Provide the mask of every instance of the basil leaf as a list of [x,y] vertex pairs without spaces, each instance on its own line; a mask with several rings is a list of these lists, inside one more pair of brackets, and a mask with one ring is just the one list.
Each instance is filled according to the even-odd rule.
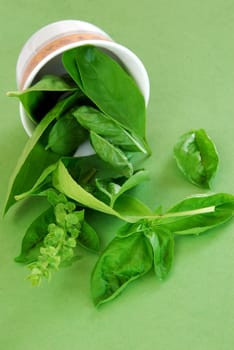
[[230,194],[222,193],[210,195],[199,195],[190,197],[180,202],[170,209],[162,218],[155,221],[157,225],[163,224],[163,226],[176,234],[199,234],[219,225],[227,221],[233,217],[234,211],[234,196]]
[[138,185],[142,182],[148,180],[149,178],[148,172],[144,170],[139,170],[124,182],[118,189],[112,199],[112,201],[113,205],[120,196],[127,191],[128,191]]
[[145,234],[146,230],[146,222],[144,219],[140,219],[134,223],[126,223],[120,227],[117,233],[117,237],[127,237],[132,235],[136,233],[141,233]]
[[100,241],[99,237],[97,233],[94,229],[88,222],[84,220],[82,226],[82,228],[79,234],[78,239],[79,244],[83,247],[89,250],[97,252],[100,248]]
[[136,198],[126,194],[122,194],[116,201],[113,208],[116,211],[120,214],[122,218],[124,218],[126,221],[133,222],[137,221],[144,217],[153,216],[153,214],[151,210],[142,202]]
[[95,210],[119,217],[121,216],[113,209],[104,203],[99,200],[90,193],[88,192],[76,182],[71,176],[68,171],[65,167],[61,160],[59,161],[57,167],[53,173],[52,183],[55,188],[62,193],[81,204]]
[[174,256],[174,237],[172,233],[167,229],[159,226],[154,228],[152,227],[145,231],[145,234],[152,246],[154,255],[154,268],[156,276],[161,280],[165,279],[169,272],[171,268],[173,262]]
[[84,93],[90,98],[101,111],[108,115],[119,123],[138,139],[147,154],[149,150],[145,140],[145,102],[143,96],[140,91],[135,82],[114,59],[94,46],[85,45],[66,51],[63,55],[62,60],[65,68]]
[[68,113],[58,120],[52,128],[49,134],[47,149],[49,148],[54,152],[63,156],[73,155],[79,146],[86,140],[87,136],[87,131],[79,125],[74,117],[73,117],[69,111]]
[[121,185],[117,184],[119,183],[110,182],[110,178],[104,181],[100,181],[98,178],[96,181],[97,186],[99,190],[103,192],[110,200],[110,206],[112,206],[113,207],[116,201],[122,194],[136,186],[147,179],[148,179],[148,172],[147,172],[143,170],[139,170],[129,178]]
[[63,157],[62,160],[64,165],[65,165],[69,172],[76,181],[82,185],[83,183],[87,183],[91,181],[95,182],[96,177],[101,180],[110,179],[116,178],[122,176],[116,172],[116,168],[105,162],[96,155],[92,155],[84,157]]
[[174,153],[177,164],[179,168],[183,173],[189,181],[201,187],[208,188],[210,187],[210,181],[214,175],[217,169],[218,163],[218,157],[216,149],[214,144],[203,129],[191,131],[181,136],[174,148]]
[[91,131],[90,134],[91,142],[93,147],[100,158],[111,165],[116,168],[119,173],[127,177],[131,176],[133,172],[132,164],[128,161],[128,159],[122,151],[114,146],[102,137]]
[[77,99],[77,95],[75,92],[73,95],[69,96],[63,100],[59,101],[56,105],[47,115],[37,126],[32,136],[28,141],[19,159],[13,174],[10,180],[9,188],[4,212],[6,213],[9,208],[15,203],[15,195],[16,195],[29,191],[33,186],[40,176],[45,168],[50,165],[54,163],[59,159],[59,155],[56,154],[49,151],[45,151],[44,147],[41,142],[42,139],[49,125],[58,117],[64,113],[69,109],[76,103]]
[[51,75],[44,75],[42,79],[32,86],[25,90],[21,91],[17,91],[9,92],[8,96],[18,97],[25,109],[29,116],[32,120],[37,122],[41,120],[54,106],[61,95],[65,92],[71,92],[79,89],[72,80],[69,81],[68,79],[57,76]]
[[94,132],[99,135],[103,136],[107,139],[113,144],[118,146],[125,150],[132,151],[142,151],[141,147],[135,139],[122,127],[115,121],[108,116],[96,109],[90,106],[81,106],[76,109],[73,113],[74,116],[81,125],[85,128]]
[[147,273],[152,267],[153,259],[152,248],[147,238],[143,235],[138,233],[125,238],[120,238],[118,237],[114,238],[101,255],[93,271],[91,279],[91,290],[94,303],[98,306],[113,299],[131,282]]
[[39,249],[43,244],[43,238],[47,235],[48,231],[48,225],[55,221],[54,212],[53,206],[45,211],[36,219],[32,223],[27,230],[25,235],[22,241],[21,252],[19,256],[15,258],[15,262],[25,263],[29,263],[37,259],[39,251]]
[[57,167],[57,163],[54,163],[47,167],[42,173],[38,179],[35,183],[32,188],[25,192],[15,196],[15,199],[16,201],[24,199],[29,196],[34,195],[40,195],[49,188],[51,187],[52,180],[52,176],[51,176],[53,172],[56,168]]

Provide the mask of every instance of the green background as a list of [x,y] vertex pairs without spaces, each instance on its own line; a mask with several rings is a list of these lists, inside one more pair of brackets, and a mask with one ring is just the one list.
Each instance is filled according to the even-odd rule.
[[[117,41],[133,50],[143,61],[149,73],[151,84],[151,97],[148,109],[147,132],[153,154],[146,164],[152,179],[138,188],[135,194],[153,208],[161,204],[165,209],[187,196],[202,191],[187,182],[177,169],[172,154],[173,145],[181,134],[191,129],[204,128],[216,143],[220,157],[220,167],[211,189],[215,192],[233,192],[234,166],[233,158],[234,72],[234,0],[120,0],[116,1],[104,0],[59,0],[55,2],[27,0],[13,0],[1,6],[0,40],[1,46],[0,92],[1,118],[0,134],[1,210],[9,178],[27,138],[19,119],[18,102],[5,96],[6,90],[15,89],[15,66],[18,54],[23,44],[34,31],[51,22],[64,19],[81,19],[96,24],[108,33]],[[161,284],[151,273],[130,285],[124,293],[114,301],[97,310],[92,304],[89,288],[89,277],[97,257],[85,252],[83,258],[72,266],[54,275],[50,284],[45,283],[39,288],[32,288],[25,280],[27,270],[12,260],[18,254],[22,237],[26,228],[34,217],[45,207],[44,201],[32,200],[12,209],[0,224],[0,348],[6,350],[86,349],[139,350],[151,349],[164,350],[170,349],[191,350],[230,350],[234,348],[234,261],[233,257],[234,243],[234,227],[233,221],[199,237],[181,237],[176,241],[175,264],[167,280]],[[94,223],[101,235],[103,244],[111,238],[119,225],[119,221],[104,216],[97,222],[94,215]]]

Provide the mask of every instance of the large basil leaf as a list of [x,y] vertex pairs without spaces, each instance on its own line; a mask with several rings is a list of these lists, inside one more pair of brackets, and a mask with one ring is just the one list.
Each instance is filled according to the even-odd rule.
[[153,258],[152,248],[147,238],[142,234],[137,233],[125,238],[121,238],[117,237],[112,240],[100,257],[93,271],[91,279],[91,290],[94,303],[98,306],[114,298],[131,282],[147,273],[152,268]]
[[164,227],[177,234],[199,234],[206,231],[227,221],[233,217],[234,211],[234,196],[230,194],[222,193],[210,195],[199,195],[190,197],[180,202],[174,206],[160,219],[155,219],[155,225],[163,225]]
[[169,230],[162,226],[162,227],[159,226],[154,229],[151,227],[145,230],[145,235],[149,240],[153,249],[154,257],[154,268],[156,276],[161,280],[166,278],[172,266],[173,261],[174,257],[174,236]]
[[133,169],[132,165],[128,160],[126,156],[123,151],[114,146],[105,139],[95,133],[91,131],[90,134],[91,142],[93,147],[100,158],[111,165],[111,166],[115,167],[118,172],[123,175],[127,177],[130,177],[133,173]]
[[119,124],[108,116],[96,109],[90,106],[81,106],[76,109],[73,113],[74,116],[83,127],[96,133],[97,134],[102,136],[109,140],[112,144],[116,145],[125,150],[132,151],[143,151],[140,144]]
[[118,122],[138,139],[141,143],[143,148],[148,150],[145,140],[145,101],[135,82],[115,60],[99,49],[93,46],[85,45],[65,52],[62,59],[66,70],[71,76],[81,89],[98,107],[102,111]]
[[56,105],[37,126],[32,136],[28,141],[19,159],[10,181],[5,208],[5,213],[15,202],[15,195],[17,195],[26,192],[32,188],[46,167],[54,163],[59,159],[59,155],[49,151],[46,151],[40,141],[42,140],[44,133],[46,133],[48,127],[53,121],[64,113],[76,103],[77,99],[77,95],[75,92],[73,95],[69,96],[63,100],[59,101]]
[[54,213],[54,209],[55,208],[51,207],[44,212],[36,219],[32,223],[27,230],[24,237],[22,241],[21,252],[19,256],[15,258],[15,261],[23,263],[29,263],[37,259],[40,247],[42,246],[44,238],[48,232],[48,225],[55,221]]
[[32,120],[37,122],[41,120],[51,109],[56,103],[59,97],[65,92],[71,92],[79,89],[74,83],[71,79],[67,79],[62,77],[51,75],[45,75],[37,83],[25,90],[21,91],[13,91],[8,93],[8,96],[18,97],[25,109],[29,116]]
[[191,131],[181,136],[174,148],[174,153],[177,164],[180,169],[189,181],[201,187],[210,188],[210,181],[214,175],[217,169],[218,163],[218,157],[216,149],[214,144],[203,129]]
[[49,134],[47,149],[51,149],[54,152],[63,156],[73,155],[79,146],[86,140],[87,136],[87,131],[81,126],[77,122],[70,112],[67,112],[63,117],[58,120],[52,128]]

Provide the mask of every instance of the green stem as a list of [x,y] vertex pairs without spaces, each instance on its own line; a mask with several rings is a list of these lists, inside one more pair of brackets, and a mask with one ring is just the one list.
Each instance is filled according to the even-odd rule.
[[215,206],[212,206],[208,207],[202,208],[186,211],[177,212],[167,213],[163,215],[149,215],[138,217],[139,216],[134,216],[124,217],[130,222],[135,222],[141,219],[147,219],[151,220],[168,218],[175,217],[191,216],[195,215],[204,214],[215,212]]

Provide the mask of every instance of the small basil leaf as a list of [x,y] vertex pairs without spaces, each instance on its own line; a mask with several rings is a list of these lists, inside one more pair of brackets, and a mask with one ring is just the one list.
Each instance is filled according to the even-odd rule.
[[98,179],[96,180],[96,184],[99,190],[105,194],[110,200],[110,206],[112,206],[113,207],[117,199],[123,194],[147,179],[148,179],[148,174],[147,172],[143,170],[139,170],[129,178],[121,185],[117,184],[119,183],[110,182],[110,179],[105,180],[107,181],[102,181]]
[[218,157],[216,149],[214,144],[203,129],[191,131],[181,136],[174,148],[174,153],[177,164],[179,168],[183,173],[189,181],[201,187],[208,188],[210,187],[210,181],[214,175],[217,169],[218,163]]
[[113,197],[118,190],[120,186],[119,185],[114,183],[107,180],[106,181],[102,181],[98,179],[96,179],[96,183],[97,189],[107,196],[109,199],[110,206],[114,206],[112,205],[111,205],[113,198]]
[[97,233],[94,229],[88,222],[84,220],[82,226],[82,228],[79,234],[78,239],[79,244],[89,250],[97,252],[100,248],[100,241],[99,237]]
[[23,105],[29,116],[32,120],[37,122],[41,120],[54,106],[61,95],[65,92],[79,90],[78,86],[76,86],[72,80],[68,80],[64,78],[58,76],[50,75],[45,75],[37,83],[25,90],[19,91],[9,92],[8,96],[18,97]]
[[132,235],[136,233],[145,233],[146,228],[144,220],[140,220],[134,223],[126,223],[120,227],[117,233],[117,237],[126,237]]
[[98,306],[114,298],[131,282],[147,273],[152,268],[153,258],[152,249],[148,240],[144,235],[138,233],[128,237],[122,238],[117,237],[112,240],[100,257],[93,271],[91,279],[91,290],[94,303]]
[[91,131],[90,134],[91,142],[93,147],[100,158],[111,165],[116,168],[119,173],[127,177],[129,177],[133,174],[133,170],[132,165],[128,160],[128,159],[122,151],[97,134]]
[[162,218],[154,222],[160,225],[161,223],[164,227],[177,234],[199,234],[219,225],[227,221],[233,217],[234,213],[234,196],[230,194],[222,193],[210,195],[198,195],[190,197],[180,202],[170,209]]
[[156,276],[161,280],[165,279],[169,272],[171,268],[173,262],[174,256],[174,237],[172,233],[167,229],[163,227],[156,227],[155,228],[151,227],[145,231],[145,234],[152,246],[154,254],[154,268]]
[[22,241],[21,252],[19,256],[15,258],[16,262],[26,263],[30,263],[34,260],[36,260],[39,252],[39,248],[43,245],[43,238],[47,235],[48,231],[48,225],[55,221],[54,212],[53,206],[45,211],[36,219],[32,223],[27,230],[25,235]]
[[70,112],[69,112],[58,120],[52,128],[49,135],[47,149],[50,148],[54,152],[63,156],[73,155],[79,146],[86,140],[87,136],[87,131],[77,123],[76,119],[72,116]]
[[122,184],[122,186],[117,187],[117,188],[112,200],[112,205],[114,205],[114,204],[119,197],[124,193],[128,191],[138,185],[142,182],[148,180],[149,178],[148,172],[144,170],[140,170],[136,172]]

